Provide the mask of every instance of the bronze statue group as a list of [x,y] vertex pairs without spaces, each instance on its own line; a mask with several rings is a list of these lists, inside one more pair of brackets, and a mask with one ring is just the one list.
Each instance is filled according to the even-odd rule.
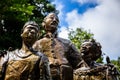
[[21,37],[22,39],[22,45],[21,49],[17,49],[12,51],[10,49],[7,51],[0,51],[0,80],[119,80],[119,76],[120,74],[116,67],[110,62],[109,57],[107,57],[107,64],[96,63],[96,61],[102,54],[101,47],[100,43],[97,42],[93,39],[83,42],[79,52],[76,48],[69,40],[64,39],[57,36],[57,31],[59,22],[59,18],[58,17],[55,13],[49,13],[44,19],[42,23],[43,28],[44,28],[46,33],[43,38],[42,38],[38,40],[39,31],[40,31],[39,27],[37,23],[33,21],[30,21],[26,22],[22,29]]

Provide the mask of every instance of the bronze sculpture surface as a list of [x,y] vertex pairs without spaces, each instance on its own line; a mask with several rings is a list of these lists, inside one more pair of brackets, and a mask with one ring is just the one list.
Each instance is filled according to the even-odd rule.
[[85,68],[80,68],[75,70],[74,73],[74,80],[119,80],[118,75],[120,75],[117,69],[114,65],[110,63],[110,61],[109,57],[106,58],[107,62],[107,64],[97,63],[96,62],[96,61],[101,55],[102,54],[101,47],[100,43],[99,43],[94,40],[87,40],[89,41],[84,41],[86,42],[82,43],[80,50],[81,54],[82,54],[82,58],[83,58],[87,65]]
[[6,54],[1,55],[0,58],[0,80],[51,80],[50,72],[48,63],[48,59],[45,55],[40,52],[36,51],[33,48],[32,50],[32,46],[37,39],[38,35],[39,28],[38,24],[37,24],[33,21],[28,21],[28,23],[27,21],[23,27],[21,35],[22,39],[22,45],[21,49],[17,49],[12,51],[7,51]]
[[73,80],[73,69],[75,69],[79,66],[78,63],[82,61],[82,59],[78,51],[72,43],[68,40],[61,38],[57,36],[57,32],[59,21],[58,17],[55,13],[51,13],[47,15],[44,19],[42,24],[46,32],[45,37],[41,39],[36,42],[33,47],[37,50],[41,51],[48,56],[50,62],[50,66],[52,78],[54,80]]

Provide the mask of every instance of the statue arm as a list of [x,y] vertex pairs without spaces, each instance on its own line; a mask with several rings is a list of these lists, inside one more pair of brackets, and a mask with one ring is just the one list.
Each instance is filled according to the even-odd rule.
[[36,41],[33,46],[32,46],[35,50],[40,51],[39,48],[39,41]]
[[0,52],[0,80],[4,80],[6,70],[7,64],[9,58],[9,54],[8,56],[7,51],[3,51],[5,50],[1,51]]
[[49,61],[47,57],[45,55],[41,53],[42,54],[39,66],[40,68],[40,76],[42,76],[42,79],[47,80],[51,80],[51,76],[50,71]]
[[70,61],[68,62],[72,62],[71,63],[74,69],[75,68],[79,65],[78,64],[82,61],[82,58],[79,52],[75,46],[75,45],[70,42],[69,45],[69,53],[68,51],[69,56],[68,56]]
[[118,76],[119,77],[120,77],[120,73],[116,66],[115,65],[111,63],[109,56],[106,57],[107,65],[106,63],[107,68],[106,73],[108,76],[109,74],[112,79],[113,77],[113,80],[119,80]]
[[[119,80],[120,74],[119,69],[118,71],[117,67],[114,67],[116,66],[111,63],[110,63],[108,64],[107,65],[107,71],[106,69],[107,78],[112,78],[114,80]],[[108,77],[109,76],[111,77]]]
[[51,76],[49,63],[47,59],[44,63],[44,71],[46,80],[51,80]]

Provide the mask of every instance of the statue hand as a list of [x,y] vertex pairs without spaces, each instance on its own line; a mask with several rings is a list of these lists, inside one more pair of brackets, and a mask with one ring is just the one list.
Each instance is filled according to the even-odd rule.
[[3,56],[4,58],[4,55],[8,54],[7,53],[7,51],[5,50],[0,50],[0,57],[2,57]]

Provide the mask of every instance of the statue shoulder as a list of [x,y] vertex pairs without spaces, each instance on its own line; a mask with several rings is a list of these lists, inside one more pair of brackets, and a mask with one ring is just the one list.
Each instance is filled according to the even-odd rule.
[[64,44],[71,44],[71,41],[70,40],[58,37],[58,38],[56,39]]
[[4,56],[9,55],[9,53],[12,53],[14,51],[12,47],[9,47],[8,50],[0,50],[0,57],[6,57]]
[[49,46],[49,45],[51,41],[51,40],[46,38],[42,38],[42,39],[37,40],[32,47],[36,50],[41,51],[41,48],[43,52],[43,48],[44,49]]
[[35,45],[40,45],[41,43],[45,43],[49,41],[51,39],[45,38],[44,38],[37,40],[35,43]]

